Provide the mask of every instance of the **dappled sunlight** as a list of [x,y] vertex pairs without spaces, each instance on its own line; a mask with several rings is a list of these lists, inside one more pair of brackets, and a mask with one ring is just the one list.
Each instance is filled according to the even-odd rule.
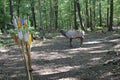
[[89,53],[105,53],[109,51],[110,50],[96,50],[92,51],[89,51]]
[[32,53],[31,57],[32,55],[32,59],[40,59],[49,60],[60,59],[70,57],[72,56],[65,54],[61,53],[61,54],[57,52],[51,52],[47,53],[43,51],[39,52],[41,53]]
[[74,49],[69,49],[63,50],[67,52],[67,54],[75,54],[79,52],[80,52],[81,48],[72,48]]
[[89,65],[96,65],[101,63],[99,61],[103,58],[101,57],[94,57],[96,58],[92,58],[91,57],[90,62],[86,63]]
[[108,72],[103,74],[99,77],[102,78],[108,77],[114,74],[112,72]]
[[9,50],[10,49],[0,48],[0,53],[2,52],[5,53],[3,52],[8,52]]
[[9,56],[7,54],[3,54],[0,56],[0,60],[5,59]]
[[119,49],[120,48],[120,44],[118,44],[114,46],[114,48],[118,48]]
[[62,78],[57,80],[79,80],[81,79],[70,77],[66,78]]
[[84,44],[97,44],[102,42],[100,41],[87,41],[89,42],[84,42]]
[[[31,64],[33,71],[33,77],[37,79],[48,80],[50,79],[55,80],[79,80],[88,79],[92,77],[96,77],[96,76],[102,79],[109,77],[113,75],[113,73],[109,71],[107,71],[108,66],[102,66],[102,65],[106,60],[110,58],[111,58],[110,55],[105,54],[110,50],[112,49],[120,52],[120,47],[119,42],[120,40],[117,38],[107,39],[110,37],[106,38],[105,39],[102,35],[100,36],[101,37],[92,35],[92,37],[88,35],[91,38],[86,38],[81,47],[80,48],[79,41],[80,40],[74,40],[73,43],[74,44],[73,47],[69,47],[69,41],[66,40],[66,39],[59,36],[55,38],[53,38],[49,40],[48,39],[43,41],[38,40],[34,42],[31,48]],[[5,48],[1,49],[0,50],[0,58],[0,62],[2,66],[0,68],[2,72],[8,75],[8,79],[11,79],[16,80],[18,77],[18,79],[21,77],[25,78],[26,76],[25,68],[23,60],[23,56],[21,55],[20,50],[18,47],[15,47],[15,49],[10,48],[6,49]],[[1,79],[6,76],[4,75],[2,78],[0,75],[0,79]],[[4,70],[3,68],[4,66]]]
[[93,61],[97,61],[101,59],[101,57],[96,57],[89,60]]
[[33,68],[38,69],[33,72],[40,74],[38,75],[46,75],[59,73],[66,72],[70,71],[74,69],[79,69],[81,67],[79,66],[62,66],[64,65],[58,66],[53,65],[49,66],[43,67],[41,69],[36,66],[33,66]]
[[17,74],[13,74],[13,75],[10,76],[12,77],[17,77]]
[[120,40],[120,39],[114,39],[112,40],[107,41],[109,42],[119,42]]
[[75,53],[73,54],[83,51],[85,51],[97,49],[104,47],[101,45],[99,46],[87,47],[83,47],[71,49],[67,49],[63,51],[68,51],[70,53]]
[[26,75],[27,77],[26,72],[21,73],[20,70],[18,71],[14,71],[15,73],[10,75],[9,77],[11,78],[15,78],[19,76],[26,77]]
[[74,50],[76,51],[69,51],[69,54],[73,54],[73,55],[81,51],[77,50]]
[[81,50],[85,50],[89,51],[90,50],[99,49],[103,47],[103,45],[99,45],[97,46],[93,46],[89,47],[81,48]]

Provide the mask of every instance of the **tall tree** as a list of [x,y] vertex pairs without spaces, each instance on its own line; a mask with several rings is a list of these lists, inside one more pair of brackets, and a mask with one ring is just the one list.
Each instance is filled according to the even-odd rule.
[[89,23],[91,25],[89,25],[92,32],[93,30],[93,23],[92,25],[93,21],[92,19],[93,17],[92,13],[93,15],[92,10],[92,1],[90,0],[90,19]]
[[20,14],[20,1],[22,0],[18,0],[17,9],[17,15],[19,18]]
[[76,15],[76,0],[74,0],[74,21],[75,29],[77,30],[78,29],[78,25],[76,24],[78,24],[76,18],[77,20]]
[[99,26],[102,26],[102,19],[101,8],[101,1],[99,1],[99,16],[100,22]]
[[86,0],[85,4],[86,2],[86,26],[89,27],[89,17],[88,6],[88,0]]
[[32,16],[32,20],[34,28],[36,29],[37,25],[36,27],[36,20],[35,15],[34,4],[34,0],[31,0],[31,6]]
[[109,26],[109,0],[107,0],[107,24],[106,24],[108,28]]
[[44,11],[43,9],[44,15],[44,29],[48,29],[47,25],[48,26],[47,22],[48,24],[48,19],[47,6],[47,0],[44,0],[44,5],[43,3],[44,6],[43,7]]
[[7,22],[6,17],[6,11],[5,6],[6,0],[1,0],[0,3],[0,29],[2,33],[5,33],[6,32],[5,27],[6,29],[5,24]]
[[12,24],[13,16],[13,0],[9,0],[10,12],[11,18],[11,22]]
[[42,28],[43,27],[42,24],[42,9],[41,4],[41,0],[38,0],[38,4],[39,12],[39,27]]
[[[53,18],[52,20],[53,16],[53,9],[52,4],[52,0],[50,0],[50,15],[49,13],[50,17],[50,21],[49,28],[50,26],[50,31],[52,31],[52,26],[53,22],[52,24],[53,20],[52,22]],[[56,24],[57,24],[57,23],[56,22]]]
[[84,26],[83,26],[81,13],[81,7],[79,6],[81,6],[79,2],[79,0],[76,0],[78,12],[78,14],[80,21],[81,29],[84,30],[85,30]]
[[113,3],[114,5],[113,0],[110,0],[110,27],[109,25],[108,31],[113,31],[112,24],[113,26]]
[[95,6],[96,8],[95,4],[96,6],[96,0],[93,0],[93,27],[95,27],[96,19],[95,20],[96,16],[96,11]]
[[55,5],[54,7],[55,11],[54,9],[55,13],[55,29],[59,28],[58,27],[58,0],[55,0]]
[[68,10],[68,26],[71,27],[71,1],[69,1]]

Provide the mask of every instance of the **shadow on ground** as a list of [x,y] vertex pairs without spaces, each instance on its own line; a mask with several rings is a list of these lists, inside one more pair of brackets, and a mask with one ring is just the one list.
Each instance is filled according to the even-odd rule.
[[[61,36],[49,40],[43,41],[35,41],[31,49],[32,50],[31,54],[32,60],[33,76],[34,80],[119,80],[120,78],[120,73],[115,74],[113,73],[113,69],[118,68],[118,65],[103,65],[106,60],[117,57],[115,56],[117,55],[112,55],[112,56],[107,54],[108,51],[113,50],[119,51],[118,47],[114,49],[114,46],[118,45],[119,41],[119,35],[115,33],[114,34],[108,33],[105,34],[101,33],[89,33],[89,35],[87,34],[82,47],[79,47],[80,43],[79,40],[73,40],[73,48],[70,48],[69,45],[69,40]],[[0,51],[0,80],[27,80],[24,64],[22,56],[19,48],[17,47],[12,47],[10,48],[1,48]],[[95,34],[97,35],[92,35]]]

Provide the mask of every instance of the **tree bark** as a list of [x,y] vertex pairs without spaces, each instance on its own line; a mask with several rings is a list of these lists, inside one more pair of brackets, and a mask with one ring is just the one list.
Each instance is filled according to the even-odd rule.
[[38,0],[39,12],[39,27],[42,28],[43,28],[42,23],[42,17],[41,10],[42,12],[41,4],[41,0]]
[[95,18],[96,14],[96,8],[95,10],[96,5],[95,7],[96,1],[97,0],[94,0],[93,3],[93,26],[95,29],[96,22]]
[[86,0],[86,26],[89,27],[89,17],[88,6],[88,0]]
[[20,0],[18,0],[17,9],[17,15],[19,18],[20,14],[20,8],[19,10],[20,6]]
[[75,30],[78,30],[78,27],[76,19],[76,0],[74,0],[74,20]]
[[55,11],[55,29],[59,28],[58,27],[58,0],[55,0],[55,7],[54,5]]
[[79,19],[80,21],[81,29],[85,31],[85,29],[82,22],[82,17],[80,11],[81,13],[81,9],[80,5],[79,0],[76,0],[78,12]]
[[113,3],[114,5],[113,0],[110,0],[110,25],[108,29],[108,31],[113,31],[113,27],[112,29],[113,23]]
[[99,27],[100,26],[102,26],[102,19],[101,8],[101,0],[99,3],[99,13],[100,19],[99,17],[100,21]]
[[[109,7],[107,6],[107,24],[106,25],[108,29],[109,27]],[[107,0],[107,5],[108,5],[109,5],[109,0]]]
[[11,19],[11,24],[13,24],[12,19],[13,21],[13,0],[9,0],[10,11]]
[[[68,25],[70,29],[71,27],[71,1],[69,1],[68,12]],[[67,26],[67,28],[68,28],[68,27]]]
[[32,17],[33,25],[36,30],[37,25],[36,27],[36,21],[34,9],[34,0],[31,0],[31,5]]
[[49,12],[50,17],[50,21],[49,28],[50,26],[50,31],[52,31],[52,26],[53,22],[52,24],[53,20],[52,22],[53,18],[52,20],[53,16],[53,11],[52,4],[52,0],[50,0],[50,14]]
[[[93,26],[92,21],[93,23],[92,18],[93,18],[92,15],[92,7],[90,7],[90,28],[92,32],[93,30]],[[90,0],[90,3],[92,6],[91,2]]]
[[0,29],[2,33],[6,33],[6,28],[5,25],[6,27],[5,22],[5,18],[6,14],[5,16],[6,11],[5,8],[5,4],[0,10],[0,14],[4,15],[3,16],[1,21],[0,19]]

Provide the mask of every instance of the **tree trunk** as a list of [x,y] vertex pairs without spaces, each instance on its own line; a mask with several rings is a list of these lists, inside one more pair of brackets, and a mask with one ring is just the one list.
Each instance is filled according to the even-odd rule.
[[38,0],[39,12],[39,27],[42,28],[43,28],[42,23],[42,16],[41,12],[42,12],[41,4],[41,0]]
[[113,31],[112,24],[113,26],[113,0],[110,0],[110,25],[108,31]]
[[[106,23],[108,29],[109,27],[109,7],[107,7],[107,25]],[[109,0],[107,0],[107,5],[109,5]]]
[[9,0],[10,12],[11,18],[11,22],[13,25],[12,19],[13,21],[13,0]]
[[0,14],[4,15],[3,16],[1,21],[0,22],[0,26],[1,32],[6,34],[7,30],[6,32],[5,22],[5,18],[6,14],[5,16],[6,11],[5,8],[5,4],[2,8],[1,10],[0,8]]
[[39,25],[40,37],[43,38],[45,37],[45,32],[43,28],[42,21],[42,16],[41,12],[42,12],[41,4],[41,0],[38,0],[38,4],[39,12],[39,23],[38,21]]
[[[90,28],[92,32],[93,30],[93,26],[92,21],[93,23],[92,18],[92,7],[90,7]],[[92,6],[91,2],[90,0],[90,3]]]
[[31,0],[31,5],[32,17],[33,25],[36,30],[36,21],[34,9],[34,0]]
[[71,1],[69,1],[68,12],[68,27],[71,28]]
[[52,22],[53,18],[52,19],[53,15],[53,11],[52,4],[52,0],[50,0],[50,15],[49,13],[50,17],[50,21],[49,28],[50,26],[50,31],[52,31],[52,27],[53,23],[52,24],[53,20]]
[[55,0],[55,7],[54,5],[55,11],[55,29],[59,28],[58,27],[58,0]]
[[89,27],[89,17],[88,6],[88,0],[86,0],[86,26]]
[[99,13],[100,19],[99,17],[100,21],[99,27],[100,26],[102,26],[102,19],[101,8],[101,0],[99,3]]
[[93,3],[93,28],[95,28],[96,22],[96,18],[95,20],[96,15],[96,11],[95,6],[96,8],[95,4],[96,6],[96,0],[94,0]]
[[74,0],[74,20],[75,30],[78,30],[78,27],[76,19],[76,0]]
[[48,30],[48,20],[47,15],[48,17],[47,11],[47,7],[46,9],[47,3],[46,2],[48,1],[44,0],[44,18],[45,16],[44,20],[45,18],[44,29],[47,30]]
[[78,12],[78,14],[80,21],[81,29],[85,31],[85,29],[82,22],[82,17],[80,11],[81,13],[81,9],[80,5],[79,0],[76,0]]
[[20,8],[19,10],[20,6],[20,0],[18,0],[17,9],[17,15],[19,18],[20,14]]

